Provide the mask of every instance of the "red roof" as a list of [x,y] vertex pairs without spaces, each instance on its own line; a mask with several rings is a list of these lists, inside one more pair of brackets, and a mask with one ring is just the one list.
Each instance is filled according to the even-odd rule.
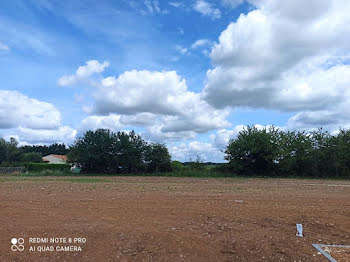
[[43,161],[48,162],[50,162],[48,160],[44,159],[45,158],[49,156],[52,156],[63,160],[67,161],[67,156],[66,155],[62,155],[50,154],[51,155],[44,156],[43,159]]
[[65,155],[57,155],[53,154],[51,155],[57,158],[59,158],[63,160],[67,160],[67,156]]

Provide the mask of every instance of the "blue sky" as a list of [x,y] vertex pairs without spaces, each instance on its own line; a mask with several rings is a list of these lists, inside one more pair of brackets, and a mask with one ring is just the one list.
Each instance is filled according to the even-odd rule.
[[341,126],[346,128],[350,126],[349,113],[349,46],[350,20],[344,10],[349,10],[349,2],[344,0],[311,0],[306,3],[300,0],[277,1],[273,0],[228,0],[158,1],[154,0],[138,1],[81,1],[16,0],[0,2],[0,135],[6,138],[14,136],[23,144],[39,144],[57,142],[73,143],[74,139],[88,129],[107,128],[114,130],[137,130],[148,140],[166,143],[174,159],[185,161],[198,155],[207,161],[223,161],[223,154],[219,151],[246,125],[256,125],[260,127],[274,125],[286,130],[311,130],[322,127],[334,133]]

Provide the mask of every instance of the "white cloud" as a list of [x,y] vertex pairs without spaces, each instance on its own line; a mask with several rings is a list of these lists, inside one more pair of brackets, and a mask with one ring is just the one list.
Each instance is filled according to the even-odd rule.
[[8,51],[9,49],[9,47],[0,41],[0,51],[3,50],[4,51]]
[[193,49],[195,49],[199,47],[208,46],[209,44],[209,47],[212,43],[212,41],[208,39],[200,39],[196,41],[191,45],[192,50]]
[[[113,77],[109,77],[102,80],[101,86],[94,96],[95,102],[93,113],[100,115],[107,115],[111,113],[123,115],[131,115],[148,113],[148,116],[152,115],[150,122],[164,133],[179,132],[190,132],[203,133],[213,129],[225,127],[230,125],[226,120],[229,111],[225,110],[217,110],[212,107],[202,100],[200,94],[188,91],[186,81],[179,76],[173,71],[156,72],[146,71],[134,71],[126,71],[117,78]],[[122,121],[127,124],[127,119],[133,119],[125,116]]]
[[144,134],[144,135],[147,139],[152,141],[164,143],[166,141],[173,141],[186,140],[193,139],[196,137],[197,133],[193,131],[187,131],[167,132],[163,132],[164,124],[158,123],[160,124],[155,124],[147,128],[145,133]]
[[16,91],[0,90],[0,129],[13,128],[20,126],[25,128],[38,129],[54,129],[60,127],[61,116],[60,112],[51,104],[49,103],[30,98]]
[[169,5],[177,8],[182,7],[184,4],[181,2],[169,2]]
[[154,124],[157,119],[157,115],[150,113],[137,113],[139,114],[131,115],[122,115],[120,119],[120,122],[125,125],[132,126],[142,126],[140,127],[150,126]]
[[244,2],[244,0],[222,0],[222,4],[225,6],[227,6],[233,8],[237,7],[238,6]]
[[147,13],[152,14],[158,13],[159,14],[165,14],[169,12],[166,10],[162,10],[159,5],[159,1],[157,0],[145,0],[144,3],[147,9]]
[[58,80],[58,84],[61,86],[68,86],[76,84],[77,82],[84,81],[88,78],[94,74],[103,72],[105,68],[109,66],[109,62],[107,61],[103,61],[105,62],[101,63],[96,60],[90,60],[86,62],[86,65],[82,66],[79,67],[76,71],[74,75],[67,75],[63,76]]
[[76,136],[77,132],[76,130],[68,126],[62,126],[58,128],[53,130],[42,129],[38,129],[34,130],[29,128],[25,128],[19,127],[18,130],[18,138],[21,143],[30,144],[39,144],[62,143],[69,144],[73,142]]
[[290,119],[289,124],[293,126],[330,123],[335,121],[332,116],[336,117],[338,123],[344,125],[350,122],[339,114],[340,107],[345,108],[350,107],[350,67],[347,62],[350,54],[350,18],[347,11],[350,7],[350,2],[345,0],[325,1],[312,0],[307,2],[300,0],[276,1],[269,0],[259,1],[250,0],[258,8],[245,15],[243,13],[236,22],[230,24],[221,34],[210,55],[215,68],[208,70],[203,98],[216,108],[235,107],[244,107],[265,108],[275,110],[297,112],[296,116]]
[[221,13],[219,9],[215,8],[212,7],[211,3],[208,2],[204,0],[197,0],[192,8],[196,11],[200,13],[205,16],[211,17],[213,20],[221,18]]
[[87,117],[82,120],[79,130],[82,131],[91,130],[95,130],[100,128],[109,129],[114,131],[118,131],[125,127],[120,121],[121,115],[111,114],[106,116],[102,116],[92,115]]
[[[126,71],[117,77],[111,76],[102,79],[98,85],[95,81],[95,92],[93,92],[93,106],[85,106],[85,111],[91,115],[84,119],[81,124],[80,130],[103,128],[109,128],[113,130],[118,130],[125,127],[131,128],[136,126],[145,128],[145,134],[150,138],[162,141],[180,139],[192,139],[199,133],[205,133],[211,130],[228,127],[231,125],[226,119],[230,110],[218,110],[214,108],[201,98],[201,94],[189,91],[185,80],[180,77],[175,71],[165,71],[161,72],[153,71],[134,71]],[[96,70],[86,70],[87,66],[78,68],[76,75],[89,81],[92,72],[101,71],[104,69]],[[96,61],[97,66],[101,64]]]
[[219,149],[225,149],[228,144],[229,140],[235,138],[238,134],[241,131],[246,127],[243,125],[239,125],[237,126],[236,126],[232,129],[221,129],[216,131],[216,133],[211,135],[210,138],[213,145]]

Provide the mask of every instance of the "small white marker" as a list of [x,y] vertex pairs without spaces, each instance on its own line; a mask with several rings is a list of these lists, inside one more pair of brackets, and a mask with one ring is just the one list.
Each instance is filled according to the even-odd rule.
[[303,229],[302,224],[296,224],[297,229],[297,233],[296,236],[303,237]]

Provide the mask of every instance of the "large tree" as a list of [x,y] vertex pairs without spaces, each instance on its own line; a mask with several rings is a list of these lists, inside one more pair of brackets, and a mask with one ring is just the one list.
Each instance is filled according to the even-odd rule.
[[21,150],[18,149],[18,143],[16,139],[12,137],[11,136],[10,141],[6,141],[2,138],[0,138],[0,163],[5,162],[11,163],[20,162],[22,161],[23,154]]
[[148,150],[146,155],[146,159],[148,166],[148,171],[151,172],[164,172],[171,171],[172,168],[171,163],[171,157],[166,146],[162,144],[158,144],[154,143],[156,144],[151,144],[148,146]]
[[279,136],[277,128],[272,127],[268,129],[259,129],[254,126],[249,126],[237,134],[237,138],[230,140],[225,152],[226,154],[226,160],[229,160],[231,167],[237,172],[242,174],[271,175],[274,171],[274,167],[278,157],[278,142]]
[[106,173],[110,173],[118,171],[118,161],[119,155],[117,151],[117,138],[115,134],[108,130],[103,129],[99,129],[95,131],[88,131],[81,137],[76,140],[69,150],[68,157],[69,161],[76,164],[82,168],[82,171],[89,172]]
[[88,131],[81,137],[76,140],[69,150],[68,157],[69,161],[76,164],[81,167],[83,172],[95,173],[137,173],[147,171],[170,171],[165,167],[170,166],[170,156],[167,150],[163,145],[153,144],[149,144],[143,140],[140,136],[133,131],[129,132],[119,132],[115,133],[105,129],[99,129],[95,131]]

